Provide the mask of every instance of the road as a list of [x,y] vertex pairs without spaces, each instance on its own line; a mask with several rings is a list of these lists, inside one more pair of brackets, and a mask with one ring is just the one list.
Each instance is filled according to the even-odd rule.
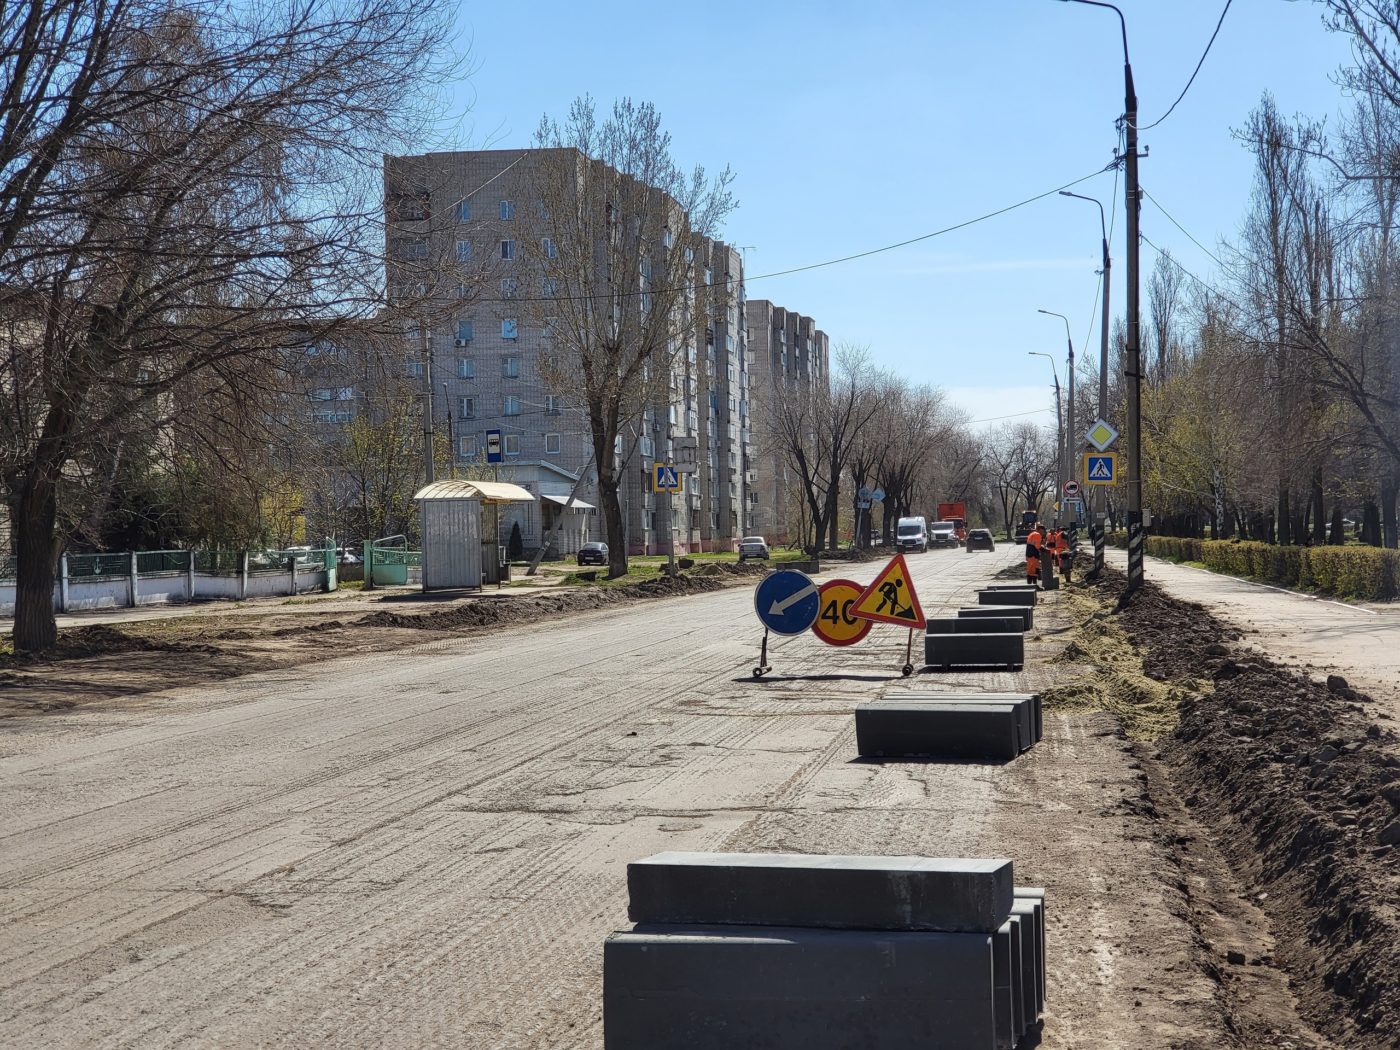
[[[1400,717],[1400,703],[1395,698],[1400,692],[1400,603],[1348,603],[1321,598],[1156,559],[1148,558],[1148,576],[1173,596],[1205,605],[1219,617],[1246,632],[1246,643],[1278,660],[1318,672],[1340,673],[1353,685],[1366,690],[1393,716]],[[1126,569],[1126,552],[1109,550],[1109,563]]]
[[[1020,883],[1047,885],[1051,903],[1051,1002],[1043,1047],[1152,1050],[1233,1045],[1191,916],[1183,885],[1143,804],[1146,773],[1106,714],[1051,715],[1044,744],[1009,766],[856,763],[851,708],[901,680],[903,632],[877,626],[871,640],[849,650],[829,650],[807,636],[776,642],[771,680],[749,677],[758,642],[748,588],[593,612],[564,622],[341,659],[162,694],[131,708],[10,720],[0,741],[0,1045],[19,1047],[337,1047],[600,1048],[601,946],[608,931],[626,926],[625,863],[662,849],[1011,856]],[[933,552],[910,559],[926,612],[968,601],[974,585],[1017,558],[1006,546],[993,555]],[[1048,636],[1025,674],[918,680],[997,690],[1043,684],[1074,669],[1043,662],[1055,647]],[[1040,610],[1037,630],[1050,637],[1062,622],[1053,596]],[[868,581],[875,567],[857,566],[849,575]]]

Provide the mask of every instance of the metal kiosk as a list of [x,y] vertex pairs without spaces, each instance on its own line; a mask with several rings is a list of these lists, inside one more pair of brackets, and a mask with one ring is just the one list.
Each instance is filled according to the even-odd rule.
[[455,479],[431,483],[415,493],[414,499],[419,505],[422,540],[422,589],[480,588],[486,583],[501,583],[504,572],[499,541],[498,508],[502,503],[533,502],[535,497],[526,489],[510,483]]

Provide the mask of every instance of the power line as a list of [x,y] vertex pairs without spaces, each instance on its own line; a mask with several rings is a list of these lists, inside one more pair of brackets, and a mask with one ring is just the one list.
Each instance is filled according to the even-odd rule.
[[968,425],[1001,420],[1039,414],[1048,413],[1054,410],[1047,408],[1040,409],[980,419],[970,420]]
[[1184,235],[1203,252],[1221,267],[1227,270],[1230,269],[1222,260],[1206,247],[1177,221],[1171,213],[1145,189],[1140,187],[1140,192],[1157,207],[1160,212]]
[[1214,30],[1201,57],[1182,91],[1163,116],[1151,124],[1138,127],[1137,130],[1142,131],[1148,130],[1158,125],[1167,119],[1185,96],[1191,87],[1214,43],[1233,0],[1227,0]]

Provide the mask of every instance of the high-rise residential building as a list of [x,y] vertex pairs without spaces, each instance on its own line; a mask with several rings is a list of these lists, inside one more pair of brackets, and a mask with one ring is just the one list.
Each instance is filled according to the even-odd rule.
[[[829,390],[829,341],[826,333],[817,328],[813,319],[764,300],[749,300],[745,309],[751,397],[760,416],[784,402],[826,394]],[[750,516],[752,531],[765,535],[771,542],[788,543],[800,538],[802,485],[793,477],[781,441],[770,431],[758,435],[750,496]]]
[[[385,158],[389,303],[398,315],[417,318],[404,334],[407,368],[420,368],[440,425],[451,415],[452,453],[461,464],[481,464],[492,432],[500,432],[501,476],[534,492],[540,502],[512,508],[501,517],[504,532],[519,523],[525,549],[538,549],[581,477],[574,514],[590,515],[586,530],[570,526],[557,553],[569,554],[583,538],[604,539],[589,419],[578,391],[550,383],[548,362],[560,352],[548,303],[559,291],[546,273],[556,251],[539,173],[545,164],[578,157],[570,150],[487,150]],[[653,391],[639,418],[628,421],[611,453],[623,469],[620,497],[630,552],[655,553],[666,551],[667,499],[677,552],[730,548],[748,527],[746,471],[750,470],[744,289],[742,255],[724,242],[698,237],[683,249],[691,277],[678,309],[685,310],[663,376],[641,375],[638,389]],[[697,441],[699,469],[685,479],[684,491],[671,498],[651,491],[652,464],[670,460],[674,441],[687,438]],[[611,288],[598,288],[599,301],[615,294]]]

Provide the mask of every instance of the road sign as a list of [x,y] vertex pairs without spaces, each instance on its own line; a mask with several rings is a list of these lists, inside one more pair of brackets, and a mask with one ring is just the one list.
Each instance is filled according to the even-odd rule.
[[903,554],[897,554],[884,568],[863,592],[851,608],[851,613],[854,617],[901,626],[922,629],[926,624]]
[[694,437],[681,437],[672,440],[673,455],[672,460],[677,470],[683,473],[694,473],[698,467],[698,439]]
[[659,493],[672,493],[681,491],[680,473],[674,464],[662,463],[654,463],[653,468],[653,491]]
[[876,487],[871,494],[871,499],[876,502],[883,501],[886,494],[884,488]]
[[1073,520],[1079,520],[1083,514],[1083,501],[1079,498],[1067,498],[1064,503],[1066,514]]
[[1084,484],[1088,486],[1111,486],[1116,485],[1117,475],[1117,452],[1102,452],[1086,454],[1085,459],[1085,475]]
[[857,618],[851,614],[851,608],[865,590],[862,586],[849,580],[834,579],[820,585],[820,612],[812,627],[813,633],[826,644],[837,646],[846,646],[862,641],[873,627],[873,622],[868,619]]
[[795,570],[778,570],[765,577],[755,589],[755,609],[759,619],[771,632],[784,635],[798,635],[811,628],[817,619],[820,608],[819,588],[806,574]]
[[1075,496],[1079,493],[1080,487],[1079,483],[1074,480],[1069,480],[1064,483],[1063,489],[1065,496],[1071,498]]
[[858,500],[857,507],[860,510],[867,510],[871,508],[871,501],[867,499]]
[[1119,436],[1119,432],[1103,419],[1097,419],[1085,435],[1086,440],[1100,452],[1107,450]]
[[499,463],[503,461],[502,432],[496,429],[486,431],[486,462],[491,463]]
[[868,502],[872,499],[873,491],[869,486],[863,486],[859,488],[857,495],[860,501]]

